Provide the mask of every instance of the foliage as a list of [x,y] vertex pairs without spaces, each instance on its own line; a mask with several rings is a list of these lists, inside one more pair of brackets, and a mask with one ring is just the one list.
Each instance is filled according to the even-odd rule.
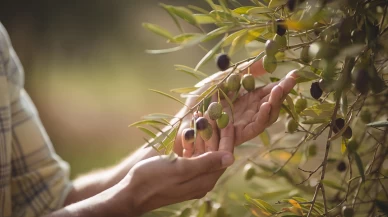
[[[342,209],[354,209],[356,214],[362,216],[381,216],[387,213],[388,199],[387,182],[388,170],[382,166],[387,163],[388,149],[387,137],[388,129],[387,115],[388,103],[387,79],[388,45],[388,25],[387,10],[388,2],[384,0],[344,0],[340,1],[320,0],[276,0],[266,1],[252,0],[250,5],[243,5],[235,0],[220,0],[216,3],[211,0],[206,0],[210,9],[205,9],[190,5],[186,7],[167,5],[161,5],[172,18],[182,33],[174,36],[165,28],[152,24],[144,24],[144,27],[166,39],[173,47],[160,50],[148,50],[149,53],[158,54],[172,52],[195,46],[205,49],[206,53],[194,68],[179,65],[175,68],[197,78],[207,75],[199,70],[203,65],[213,59],[220,53],[224,53],[233,59],[238,51],[247,48],[249,57],[235,63],[213,80],[207,80],[208,88],[198,95],[195,105],[182,117],[178,118],[163,114],[151,114],[143,120],[133,124],[152,138],[146,142],[159,151],[170,154],[182,118],[187,116],[198,110],[205,109],[206,100],[215,93],[224,97],[232,109],[235,97],[229,98],[222,86],[232,75],[241,73],[256,61],[263,61],[264,68],[270,73],[276,70],[278,64],[297,66],[298,83],[295,90],[287,97],[283,105],[281,116],[291,119],[287,137],[298,137],[300,141],[295,145],[290,146],[280,145],[284,138],[273,140],[267,131],[260,135],[263,146],[255,146],[263,155],[247,155],[244,162],[251,162],[249,178],[269,175],[287,180],[299,193],[285,198],[276,197],[277,203],[264,202],[265,197],[255,198],[245,194],[247,212],[255,216],[329,216],[348,215],[340,213]],[[225,210],[205,212],[203,206],[209,206],[209,201],[200,204],[195,214],[199,216],[227,216]],[[171,90],[185,98],[193,96],[193,91],[207,83],[201,82],[195,86]],[[312,171],[301,169],[310,160],[318,157],[320,161]],[[183,30],[182,21],[194,26],[198,31],[189,33]],[[184,104],[174,96],[158,91],[153,91]],[[281,80],[281,77],[271,76],[268,82]],[[322,149],[316,147],[319,140],[324,140]],[[269,155],[271,161],[263,162],[261,158]],[[209,43],[213,45],[209,50],[204,47]],[[187,210],[183,210],[180,216],[186,216]]]

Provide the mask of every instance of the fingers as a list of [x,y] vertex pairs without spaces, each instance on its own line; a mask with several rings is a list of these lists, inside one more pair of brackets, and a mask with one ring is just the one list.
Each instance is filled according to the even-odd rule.
[[182,141],[183,153],[183,157],[191,157],[193,155],[194,149],[194,144],[193,142],[189,142],[185,140],[185,136],[184,136],[186,132],[187,131],[191,129],[184,129],[182,132],[182,137],[181,135]]
[[229,123],[225,128],[220,130],[220,138],[219,147],[219,151],[226,151],[232,153],[233,153],[234,149],[235,137],[234,127],[232,123]]
[[272,108],[269,117],[269,124],[271,124],[275,122],[277,120],[281,107],[283,95],[283,89],[279,84],[272,89],[269,99],[269,102]]
[[233,164],[234,160],[233,156],[230,152],[220,151],[214,152],[209,152],[190,159],[185,158],[181,158],[177,163],[178,170],[182,171],[187,174],[187,179],[190,179],[204,173],[207,173],[219,170],[227,167]]

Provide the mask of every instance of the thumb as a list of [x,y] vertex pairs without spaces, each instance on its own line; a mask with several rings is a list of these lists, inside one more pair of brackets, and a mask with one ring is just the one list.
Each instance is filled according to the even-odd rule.
[[214,152],[208,152],[193,158],[189,159],[187,159],[186,167],[187,171],[192,171],[196,175],[200,174],[214,171],[218,170],[223,169],[233,164],[234,160],[232,153],[225,151],[216,151]]

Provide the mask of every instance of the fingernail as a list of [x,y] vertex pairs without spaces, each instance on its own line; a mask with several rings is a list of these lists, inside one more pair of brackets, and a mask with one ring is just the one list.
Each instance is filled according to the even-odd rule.
[[232,154],[227,154],[223,156],[222,159],[222,165],[223,167],[227,167],[233,164],[234,160],[234,158]]

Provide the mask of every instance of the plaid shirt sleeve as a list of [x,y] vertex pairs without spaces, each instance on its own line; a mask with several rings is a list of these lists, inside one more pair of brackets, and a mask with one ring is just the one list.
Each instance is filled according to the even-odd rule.
[[41,216],[51,212],[62,207],[64,200],[71,188],[71,184],[69,180],[69,168],[68,164],[59,158],[56,154],[41,122],[35,107],[24,89],[24,75],[23,69],[12,47],[8,36],[4,28],[0,22],[0,217],[26,217]]

